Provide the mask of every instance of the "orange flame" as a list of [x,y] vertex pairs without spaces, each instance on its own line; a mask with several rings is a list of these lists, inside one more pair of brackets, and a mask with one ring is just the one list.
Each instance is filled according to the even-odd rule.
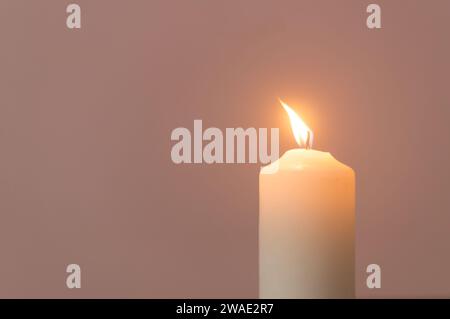
[[291,124],[292,131],[295,139],[298,145],[302,148],[308,149],[312,147],[313,135],[311,130],[302,120],[295,112],[294,110],[281,100],[279,101],[287,113],[289,117]]

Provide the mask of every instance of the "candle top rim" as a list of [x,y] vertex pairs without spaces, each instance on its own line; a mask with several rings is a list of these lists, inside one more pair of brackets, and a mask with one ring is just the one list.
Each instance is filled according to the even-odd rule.
[[329,152],[300,148],[292,149],[285,152],[278,160],[267,165],[261,168],[260,174],[273,174],[279,171],[296,171],[307,172],[312,171],[316,172],[343,171],[353,171],[350,167],[340,162]]

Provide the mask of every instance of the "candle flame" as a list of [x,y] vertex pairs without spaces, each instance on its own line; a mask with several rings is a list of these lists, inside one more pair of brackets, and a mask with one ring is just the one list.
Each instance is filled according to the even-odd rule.
[[295,139],[298,145],[302,148],[308,149],[312,147],[313,134],[311,130],[302,120],[295,112],[294,110],[281,100],[279,101],[287,113],[289,117],[291,124],[292,131]]

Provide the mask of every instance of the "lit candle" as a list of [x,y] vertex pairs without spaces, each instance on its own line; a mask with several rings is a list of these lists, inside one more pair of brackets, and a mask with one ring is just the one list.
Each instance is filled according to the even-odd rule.
[[259,223],[259,270],[260,298],[354,298],[354,262],[355,178],[354,171],[349,167],[339,162],[329,153],[311,149],[313,137],[312,131],[308,127],[289,106],[281,102],[289,116],[295,139],[301,148],[289,150],[275,162],[262,168],[259,177],[260,210]]

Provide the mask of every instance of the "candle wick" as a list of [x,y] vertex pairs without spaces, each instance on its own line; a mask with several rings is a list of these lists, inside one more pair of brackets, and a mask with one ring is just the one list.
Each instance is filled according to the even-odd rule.
[[310,141],[310,131],[308,131],[307,134],[307,138],[305,144],[306,144],[305,147],[307,150],[311,148]]

